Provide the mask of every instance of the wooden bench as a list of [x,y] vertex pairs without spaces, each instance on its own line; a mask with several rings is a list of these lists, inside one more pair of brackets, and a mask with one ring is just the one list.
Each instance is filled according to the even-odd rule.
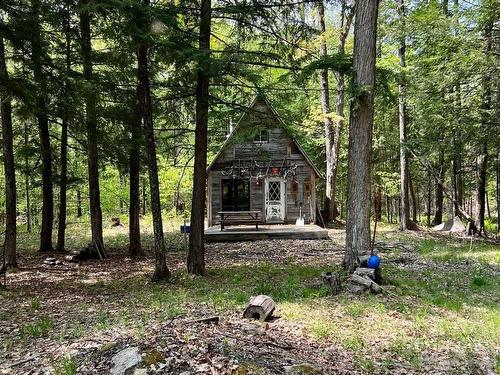
[[258,231],[258,226],[261,221],[261,211],[219,211],[218,214],[220,218],[221,231],[224,231],[225,226],[230,225],[250,224],[255,225]]

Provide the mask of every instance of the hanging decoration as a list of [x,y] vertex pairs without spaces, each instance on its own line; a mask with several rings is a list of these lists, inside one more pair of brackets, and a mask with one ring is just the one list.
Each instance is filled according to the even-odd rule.
[[[255,179],[258,186],[261,180],[269,176],[278,177],[282,177],[286,180],[296,175],[296,170],[298,166],[286,159],[278,161],[269,160],[267,166],[261,164],[255,160],[244,160],[238,159],[233,161],[232,165],[225,168],[221,171],[223,176],[229,176],[234,179]],[[275,165],[281,165],[278,167]]]

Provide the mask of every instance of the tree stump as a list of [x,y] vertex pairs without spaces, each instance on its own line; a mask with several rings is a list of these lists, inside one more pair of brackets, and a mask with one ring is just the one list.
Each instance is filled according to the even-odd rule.
[[338,274],[330,272],[326,272],[322,273],[322,281],[324,285],[330,289],[331,295],[336,295],[340,293],[341,291],[341,280]]
[[272,314],[276,307],[275,303],[271,297],[264,295],[259,295],[251,298],[243,314],[243,318],[258,319],[261,321],[265,321]]

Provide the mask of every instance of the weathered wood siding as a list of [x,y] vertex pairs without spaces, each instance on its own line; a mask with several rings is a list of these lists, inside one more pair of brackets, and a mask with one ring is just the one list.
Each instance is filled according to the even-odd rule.
[[[296,165],[295,176],[288,176],[285,182],[285,222],[294,222],[299,217],[300,203],[302,201],[302,213],[305,218],[306,223],[315,221],[316,202],[315,185],[317,176],[314,170],[302,153],[298,150],[293,141],[279,120],[264,100],[257,100],[252,108],[243,116],[235,130],[209,170],[208,186],[208,204],[209,226],[218,223],[217,212],[221,210],[222,193],[221,188],[222,179],[230,179],[230,176],[223,176],[222,171],[234,164],[249,165],[254,161],[256,162],[271,174],[271,168],[286,165]],[[250,178],[250,210],[261,210],[263,219],[265,220],[265,182],[263,178],[258,185],[256,178]],[[254,142],[254,135],[261,129],[269,129],[269,137],[268,142],[259,143]],[[307,179],[311,183],[311,196],[309,200],[304,195],[304,183]],[[293,177],[298,182],[297,200],[293,199],[292,188],[292,181]]]

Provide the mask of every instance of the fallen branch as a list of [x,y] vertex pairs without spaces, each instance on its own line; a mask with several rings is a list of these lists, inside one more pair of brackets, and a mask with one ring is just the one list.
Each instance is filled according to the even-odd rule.
[[10,367],[16,367],[28,362],[29,362],[39,357],[40,357],[41,354],[40,353],[36,353],[31,356],[13,363],[12,363]]
[[210,323],[219,324],[219,320],[220,320],[219,316],[214,316],[210,317],[202,318],[190,321],[188,323],[194,324],[195,323],[203,323],[208,324]]

